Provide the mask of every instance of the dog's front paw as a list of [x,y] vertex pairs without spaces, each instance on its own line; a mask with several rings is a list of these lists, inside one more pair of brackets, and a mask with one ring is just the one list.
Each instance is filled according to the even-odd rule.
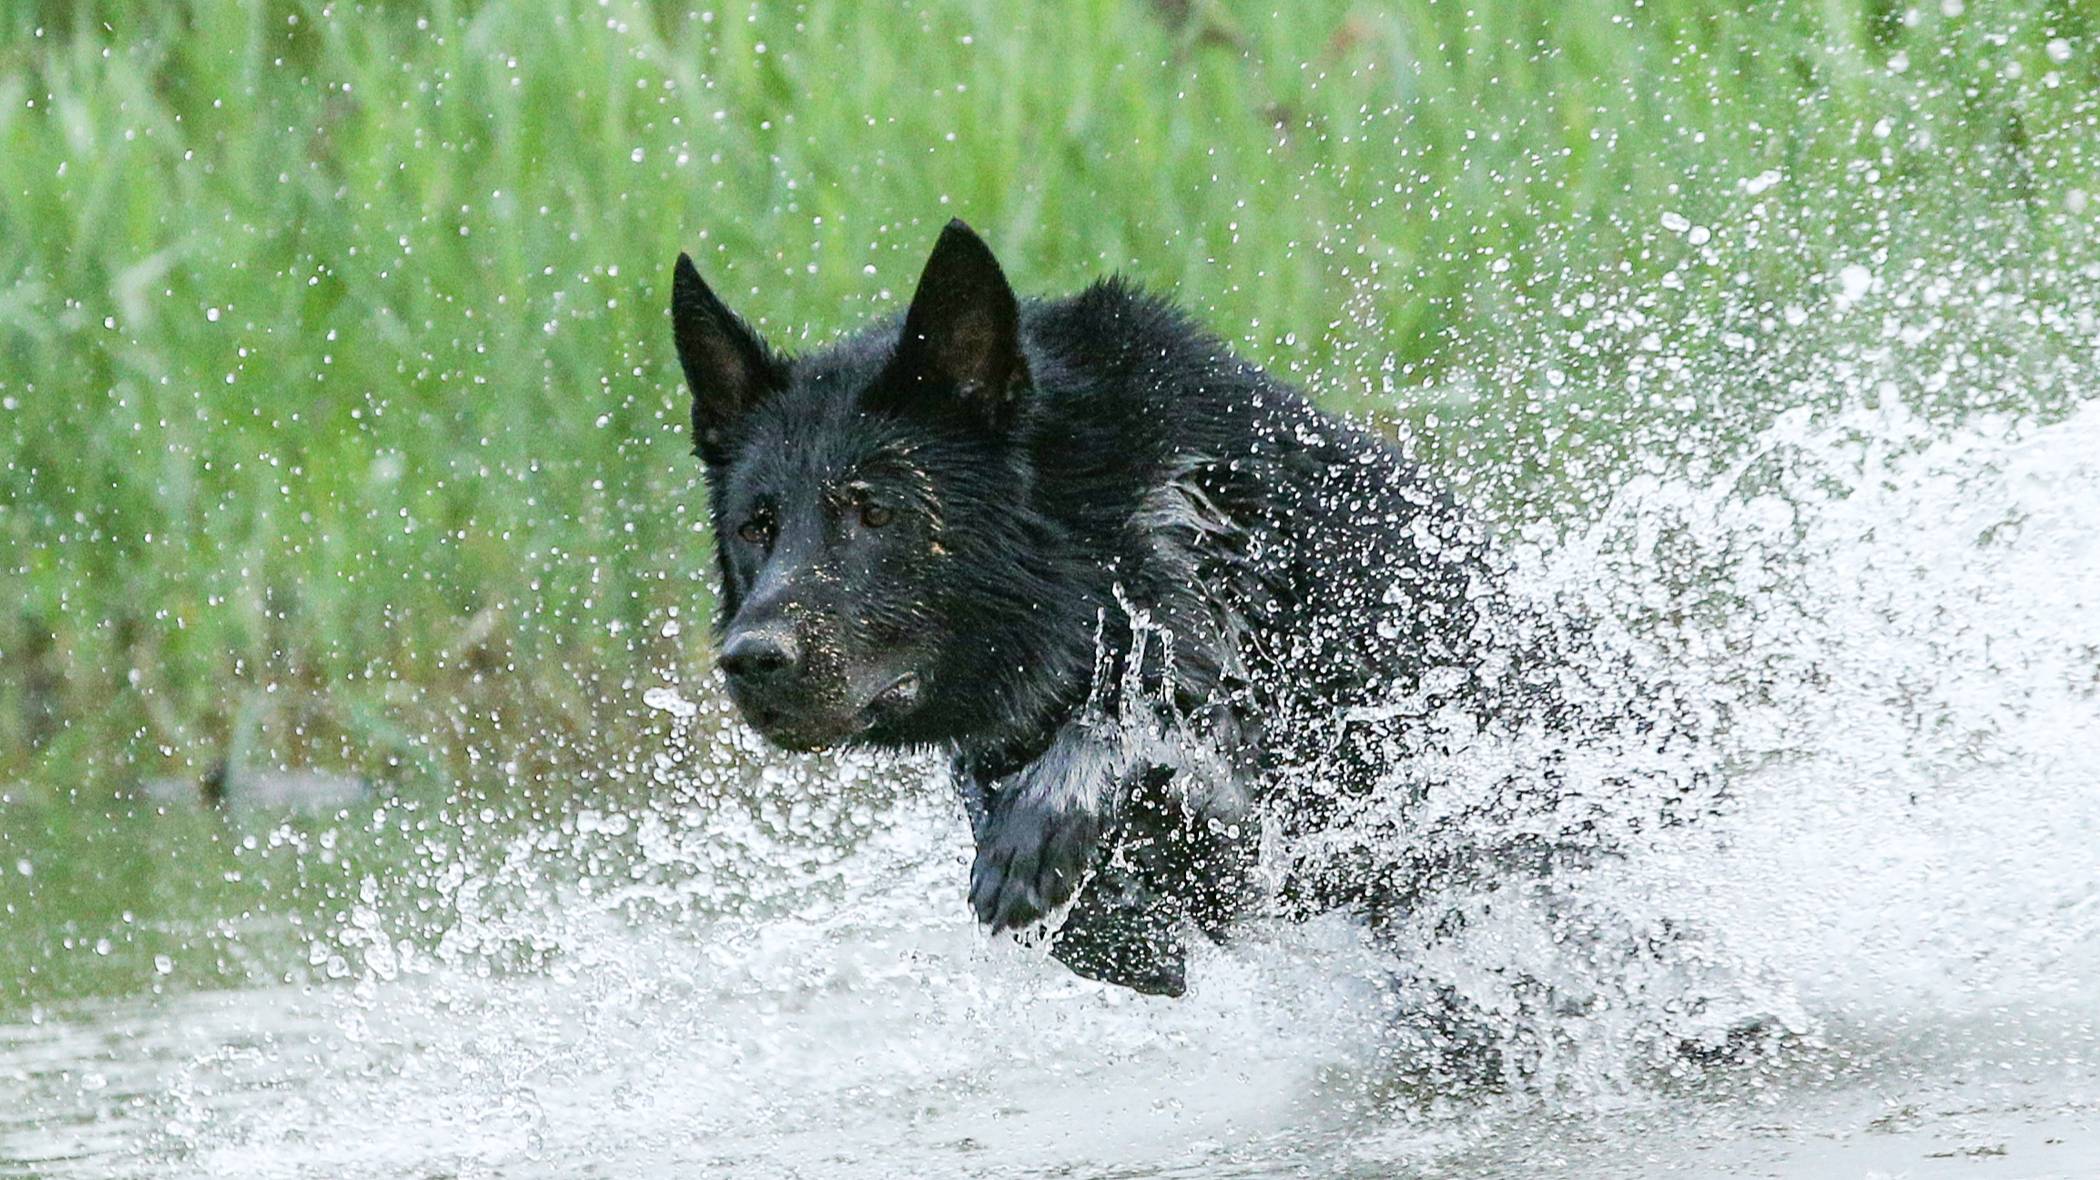
[[970,901],[978,918],[995,933],[1032,924],[1071,899],[1091,860],[1102,830],[1099,817],[1084,808],[1051,806],[1023,795],[1012,796],[995,806],[972,868]]

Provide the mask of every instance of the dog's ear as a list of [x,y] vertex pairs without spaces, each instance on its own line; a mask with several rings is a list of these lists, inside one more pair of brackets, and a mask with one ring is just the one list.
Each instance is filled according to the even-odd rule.
[[721,302],[703,281],[689,256],[681,253],[675,266],[671,312],[678,353],[692,397],[692,427],[696,454],[711,465],[723,465],[728,458],[727,440],[734,425],[769,393],[784,384],[784,367],[756,334]]
[[890,397],[923,407],[933,399],[945,399],[998,431],[1009,426],[1030,378],[1020,342],[1019,308],[1015,296],[989,247],[958,218],[946,225],[928,260],[906,316],[888,382]]

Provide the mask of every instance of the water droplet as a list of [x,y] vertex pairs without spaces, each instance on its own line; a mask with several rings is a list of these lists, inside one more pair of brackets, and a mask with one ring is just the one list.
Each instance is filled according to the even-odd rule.
[[669,713],[675,717],[686,718],[695,715],[697,708],[695,704],[682,696],[676,689],[665,686],[648,689],[643,695],[643,703],[650,708]]

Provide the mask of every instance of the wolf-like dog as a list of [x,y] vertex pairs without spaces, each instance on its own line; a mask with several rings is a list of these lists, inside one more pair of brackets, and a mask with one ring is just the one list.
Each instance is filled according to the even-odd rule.
[[1442,487],[1376,434],[1324,412],[1162,300],[1114,277],[1065,298],[1017,299],[987,244],[959,220],[940,233],[907,310],[798,357],[777,352],[717,298],[684,254],[675,264],[672,314],[719,558],[718,665],[741,716],[778,747],[935,748],[948,754],[976,841],[968,902],[992,931],[1029,928],[1064,910],[1051,952],[1076,971],[1148,992],[1181,993],[1187,930],[1218,936],[1251,908],[1390,907],[1409,887],[1403,864],[1301,867],[1263,855],[1264,839],[1318,831],[1384,790],[1394,753],[1430,743],[1453,710],[1480,696],[1479,602],[1491,592],[1480,533]]

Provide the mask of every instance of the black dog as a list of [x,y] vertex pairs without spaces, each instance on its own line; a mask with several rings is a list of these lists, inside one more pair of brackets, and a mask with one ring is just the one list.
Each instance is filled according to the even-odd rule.
[[1067,299],[1017,301],[988,247],[958,220],[941,233],[908,310],[801,358],[777,355],[714,296],[685,256],[677,261],[672,309],[679,355],[692,392],[695,451],[704,460],[721,575],[719,664],[743,716],[775,744],[800,751],[841,744],[940,748],[950,752],[978,844],[969,900],[992,930],[1031,926],[1076,897],[1052,951],[1080,973],[1167,995],[1182,991],[1185,922],[1212,933],[1264,897],[1302,908],[1390,904],[1408,870],[1388,863],[1347,872],[1260,863],[1262,828],[1304,834],[1347,814],[1379,784],[1396,751],[1433,741],[1451,702],[1478,697],[1477,603],[1486,592],[1480,537],[1444,492],[1374,434],[1324,414],[1162,302],[1111,278]]

